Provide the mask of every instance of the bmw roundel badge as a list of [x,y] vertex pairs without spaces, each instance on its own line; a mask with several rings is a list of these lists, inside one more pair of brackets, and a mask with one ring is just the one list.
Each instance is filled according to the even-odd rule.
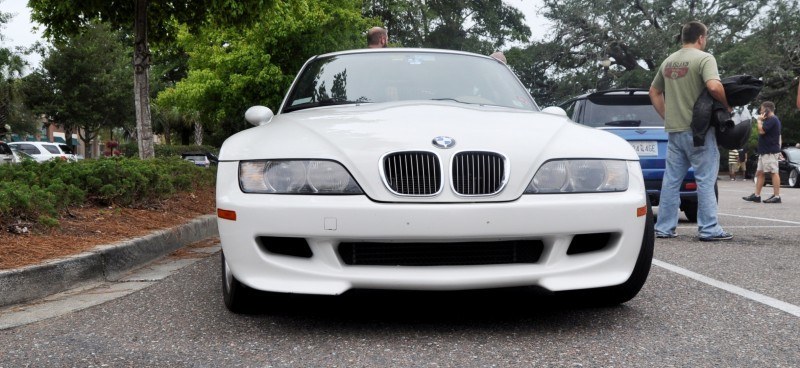
[[456,142],[453,138],[446,136],[437,136],[432,140],[432,144],[436,147],[444,149],[448,149],[453,147],[454,145],[455,147]]

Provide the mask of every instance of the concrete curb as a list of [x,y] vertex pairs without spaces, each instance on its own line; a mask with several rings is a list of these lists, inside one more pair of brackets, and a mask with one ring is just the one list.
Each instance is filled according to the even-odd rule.
[[115,244],[98,246],[90,251],[73,256],[23,268],[0,271],[0,307],[30,301],[98,281],[114,281],[122,277],[126,272],[166,255],[186,245],[217,235],[218,231],[215,215],[205,215],[197,218],[185,224],[159,231],[143,237],[124,241]]

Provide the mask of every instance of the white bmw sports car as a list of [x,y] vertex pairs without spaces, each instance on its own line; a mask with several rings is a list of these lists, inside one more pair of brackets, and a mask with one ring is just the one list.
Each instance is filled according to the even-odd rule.
[[463,52],[423,49],[364,49],[320,55],[307,60],[276,113],[261,105],[248,109],[245,119],[257,126],[229,137],[220,150],[217,189],[218,226],[222,245],[223,296],[227,308],[239,313],[254,300],[255,291],[337,295],[352,289],[457,290],[528,286],[538,286],[554,292],[573,291],[608,305],[628,301],[638,293],[649,273],[653,249],[653,224],[637,154],[626,141],[610,133],[574,124],[559,107],[541,110],[509,68],[493,58]]

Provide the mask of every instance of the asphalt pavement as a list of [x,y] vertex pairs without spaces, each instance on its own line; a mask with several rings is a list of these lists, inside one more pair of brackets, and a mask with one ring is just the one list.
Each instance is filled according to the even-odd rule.
[[[0,367],[33,366],[247,366],[270,367],[321,366],[372,367],[524,367],[537,366],[574,367],[800,367],[800,295],[796,289],[800,281],[800,189],[782,187],[783,204],[750,203],[740,199],[753,191],[753,182],[719,180],[720,224],[735,236],[730,242],[698,242],[696,224],[681,219],[675,239],[657,239],[653,267],[641,294],[626,304],[611,308],[586,308],[556,303],[532,290],[514,290],[467,292],[356,292],[337,297],[295,296],[264,298],[264,309],[243,315],[229,313],[222,303],[217,244],[201,248],[204,255],[184,264],[158,261],[173,271],[154,277],[153,263],[128,278],[64,296],[64,300],[74,300],[105,293],[112,294],[133,283],[142,287],[91,306],[62,312],[40,320],[0,329]],[[25,303],[14,308],[34,309],[43,302]],[[761,195],[766,198],[773,190],[768,185]],[[10,313],[0,310],[0,321]]]

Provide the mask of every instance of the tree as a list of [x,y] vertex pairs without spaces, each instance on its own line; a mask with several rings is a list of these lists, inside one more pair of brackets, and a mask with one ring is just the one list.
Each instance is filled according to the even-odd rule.
[[[0,127],[4,131],[6,125],[11,126],[11,131],[20,133],[24,132],[28,133],[32,132],[33,125],[29,115],[22,103],[18,81],[26,65],[19,53],[4,47],[0,47]],[[4,28],[6,23],[10,20],[12,14],[0,12],[0,31]],[[4,36],[0,32],[0,41],[4,41]]]
[[562,84],[557,75],[553,75],[552,71],[556,68],[557,61],[550,57],[558,52],[558,46],[554,43],[536,43],[531,46],[523,48],[513,47],[505,52],[509,67],[513,69],[521,81],[527,88],[536,101],[543,106],[550,106],[559,101],[552,96],[570,96],[583,92],[583,85],[588,82],[564,81]]
[[272,7],[268,8],[249,29],[240,29],[233,27],[206,27],[195,33],[185,29],[179,34],[179,42],[190,56],[188,76],[173,87],[160,92],[156,102],[163,110],[174,105],[191,121],[202,122],[202,131],[210,133],[204,137],[213,144],[220,144],[227,136],[249,127],[243,118],[244,112],[248,107],[255,105],[266,105],[275,108],[279,105],[287,88],[304,62],[311,56],[338,50],[364,47],[366,43],[361,33],[370,25],[360,14],[360,2],[355,0],[327,0],[323,1],[301,0],[276,0]]
[[195,28],[205,23],[240,24],[247,21],[254,14],[261,14],[263,10],[272,0],[251,0],[247,1],[227,0],[188,0],[164,1],[136,0],[119,2],[102,0],[30,0],[28,4],[32,11],[31,19],[45,25],[45,37],[60,38],[78,33],[94,20],[106,21],[115,28],[125,29],[134,36],[133,64],[134,68],[134,102],[136,114],[137,138],[141,158],[154,158],[152,127],[150,112],[149,81],[148,77],[151,58],[149,42],[167,43],[174,39],[176,26],[183,23]]
[[500,0],[371,0],[364,2],[363,13],[369,17],[376,17],[382,20],[388,29],[391,42],[407,47],[428,47],[461,50],[487,54],[500,49],[508,42],[519,41],[526,42],[531,34],[530,30],[524,23],[524,15],[518,10]]
[[25,62],[17,53],[5,48],[0,48],[0,127],[7,125],[11,126],[12,131],[29,130],[24,128],[26,124],[22,124],[24,120],[30,120],[23,117],[28,113],[24,108],[20,94],[18,81],[25,66]]
[[732,46],[717,57],[726,75],[748,74],[763,78],[765,86],[758,98],[750,107],[754,108],[763,101],[773,101],[776,105],[776,112],[783,124],[782,134],[784,143],[794,144],[800,141],[800,114],[795,107],[797,86],[800,75],[800,10],[797,1],[779,1],[772,4],[755,31],[748,37]]
[[[679,47],[678,37],[681,25],[691,20],[698,20],[708,25],[710,37],[709,51],[718,55],[752,34],[757,24],[753,20],[759,17],[769,0],[722,0],[711,2],[677,2],[662,0],[647,1],[637,0],[614,0],[606,2],[598,2],[587,0],[544,0],[544,14],[553,24],[553,32],[544,42],[534,44],[529,47],[535,49],[547,59],[553,61],[549,74],[556,77],[559,94],[550,97],[556,101],[569,97],[575,89],[562,86],[578,86],[584,92],[598,87],[598,81],[604,77],[608,87],[640,87],[649,85],[660,62],[672,51]],[[600,63],[606,60],[610,63],[606,70]]]
[[[120,34],[111,31],[107,25],[100,23],[92,23],[80,35],[56,40],[42,63],[42,69],[34,72],[28,80],[29,103],[35,111],[45,114],[51,122],[61,125],[68,133],[77,132],[82,141],[87,144],[96,137],[101,128],[120,125],[124,120],[134,120],[134,113],[129,101],[132,97],[132,82],[129,77],[131,67],[128,56],[119,40]],[[34,88],[41,89],[36,93],[32,93]]]

